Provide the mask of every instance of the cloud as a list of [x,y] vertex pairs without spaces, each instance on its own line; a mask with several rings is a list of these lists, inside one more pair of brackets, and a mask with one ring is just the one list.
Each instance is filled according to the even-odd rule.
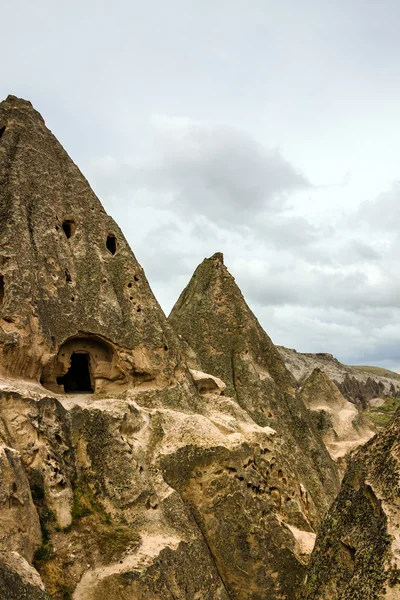
[[395,181],[389,190],[382,193],[373,200],[362,202],[357,212],[357,217],[361,223],[376,231],[399,235],[400,229],[400,214],[399,210],[400,196],[400,181]]
[[325,211],[322,205],[309,219],[310,203],[322,203],[321,186],[315,186],[276,149],[271,149],[236,129],[196,122],[189,119],[157,116],[152,119],[149,134],[150,144],[146,155],[120,159],[109,157],[92,160],[88,173],[107,208],[121,224],[147,274],[156,295],[168,313],[199,262],[216,251],[224,251],[226,263],[262,324],[277,343],[297,346],[297,350],[333,352],[345,361],[356,363],[372,362],[388,366],[400,366],[400,356],[394,346],[398,328],[391,328],[392,319],[400,320],[400,311],[397,307],[400,288],[395,249],[400,250],[397,207],[400,185],[396,184],[387,192],[344,212]]
[[185,119],[157,116],[152,119],[153,155],[147,159],[131,158],[118,161],[109,157],[93,161],[89,169],[98,189],[104,194],[128,193],[135,196],[135,202],[144,205],[148,203],[181,216],[187,221],[192,221],[201,216],[222,228],[240,228],[257,225],[260,219],[266,224],[268,216],[273,216],[277,228],[282,227],[278,217],[288,206],[288,199],[293,192],[310,188],[310,182],[287,161],[277,149],[266,148],[247,134],[230,127],[214,126]]

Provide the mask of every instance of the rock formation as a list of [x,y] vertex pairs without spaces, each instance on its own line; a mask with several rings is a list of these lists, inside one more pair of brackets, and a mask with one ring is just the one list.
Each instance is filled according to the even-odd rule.
[[337,386],[344,397],[351,402],[365,409],[372,399],[379,397],[398,397],[400,393],[400,375],[382,368],[349,366],[339,362],[332,354],[324,353],[302,353],[278,345],[279,351],[285,362],[286,367],[297,381],[301,383],[317,368],[323,371]]
[[[199,266],[171,312],[169,321],[197,356],[202,370],[213,373],[226,383],[226,391],[258,425],[271,427],[277,431],[282,442],[282,451],[271,460],[268,471],[277,472],[278,478],[270,486],[271,497],[277,497],[276,514],[283,531],[292,526],[292,531],[299,541],[314,532],[319,520],[333,500],[338,484],[337,471],[322,441],[302,400],[295,393],[293,378],[287,370],[279,353],[250,310],[234,280],[223,263],[223,257],[219,252]],[[288,471],[293,483],[297,480],[297,507],[292,506],[287,491]],[[289,572],[283,560],[280,566],[269,576],[284,579]],[[284,539],[279,542],[283,553],[290,551],[296,554]],[[290,448],[290,468],[286,461],[284,447]],[[203,519],[209,518],[205,506]],[[273,537],[280,535],[277,527]]]
[[[250,600],[385,598],[392,600],[399,595],[399,419],[353,454],[339,494],[339,471],[323,440],[335,459],[370,435],[356,411],[324,373],[311,370],[299,377],[285,353],[277,349],[253,315],[219,253],[202,262],[167,320],[155,298],[143,271],[114,221],[107,215],[89,185],[29,102],[10,96],[0,106],[0,597],[9,600]],[[322,522],[309,568],[309,557]]]
[[362,447],[353,455],[347,470],[339,493],[320,528],[302,596],[302,600],[395,600],[400,598],[400,450],[400,413],[391,424]]
[[313,412],[317,429],[321,432],[322,437],[333,459],[341,461],[350,450],[364,443],[374,435],[362,414],[354,405],[344,398],[337,387],[324,372],[316,368],[301,386],[300,397],[308,408]]
[[[301,400],[294,395],[293,380],[275,348],[245,304],[218,256],[210,262],[222,275],[219,298],[197,314],[207,331],[204,349],[190,336],[191,349],[175,332],[176,318],[168,323],[122,233],[106,213],[86,181],[29,102],[10,96],[0,106],[0,524],[0,590],[7,600],[22,597],[84,600],[249,599],[291,599],[302,581],[317,526],[333,498],[338,485],[337,472]],[[209,310],[217,307],[219,316],[216,321]],[[216,361],[206,360],[215,348]]]
[[0,106],[0,177],[1,199],[0,309],[2,322],[0,333],[0,373],[9,376],[41,380],[44,386],[58,393],[65,387],[71,389],[77,385],[75,373],[87,370],[90,361],[90,375],[78,382],[89,391],[120,391],[144,381],[161,381],[166,384],[175,376],[175,368],[179,361],[177,344],[150,289],[145,276],[117,225],[106,213],[85,179],[53,135],[48,131],[42,118],[28,102],[9,96]]

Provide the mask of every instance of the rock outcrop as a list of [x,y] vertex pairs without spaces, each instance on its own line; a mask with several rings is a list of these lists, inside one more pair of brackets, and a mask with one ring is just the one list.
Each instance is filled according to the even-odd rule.
[[324,372],[316,368],[304,382],[300,390],[300,397],[308,408],[314,413],[316,427],[321,433],[324,442],[334,460],[342,460],[350,450],[368,441],[374,434],[360,411],[354,405],[344,398],[337,387]]
[[[315,528],[332,501],[338,488],[337,470],[323,443],[301,398],[296,395],[293,378],[287,370],[279,353],[250,310],[234,280],[223,263],[222,255],[218,253],[199,266],[171,312],[169,321],[198,357],[200,368],[221,378],[226,384],[226,391],[259,426],[269,426],[276,430],[282,442],[281,452],[275,454],[269,465],[269,473],[275,474],[276,479],[267,492],[275,505],[270,539],[277,542],[286,556],[269,576],[278,580],[288,581],[289,573],[300,572],[299,558],[286,537],[289,528],[297,540],[308,538],[306,534],[315,532]],[[203,495],[197,508],[207,528],[211,530],[214,520]],[[293,506],[287,493],[288,473],[293,484],[293,491],[297,491],[297,507]],[[270,556],[277,552],[272,541],[264,550]],[[289,598],[294,595],[295,586],[286,590]],[[290,448],[290,460],[286,462],[288,456],[284,448]],[[262,593],[260,588],[254,588],[253,593]],[[291,554],[293,560],[288,568],[288,559]],[[223,543],[216,537],[215,543]]]
[[47,593],[38,573],[27,561],[16,552],[0,552],[0,599],[5,600],[52,600]]
[[285,362],[287,368],[296,380],[301,383],[317,368],[323,371],[337,386],[344,397],[351,402],[365,409],[369,404],[370,400],[379,397],[395,397],[400,395],[400,375],[382,368],[349,366],[339,362],[331,353],[302,353],[278,345],[279,351]]
[[0,374],[40,381],[49,389],[56,392],[77,386],[73,373],[68,375],[72,355],[72,371],[85,370],[85,362],[90,361],[90,375],[78,382],[89,391],[116,392],[146,381],[161,381],[166,384],[176,376],[179,348],[150,289],[145,276],[117,225],[106,213],[85,179],[29,102],[10,96],[0,106],[0,203],[0,318]]
[[[293,380],[276,349],[250,312],[218,256],[213,258],[210,273],[218,270],[210,304],[198,309],[207,335],[191,340],[193,351],[175,333],[176,320],[167,321],[122,233],[104,210],[82,175],[29,103],[11,96],[0,105],[0,468],[0,520],[8,529],[0,538],[1,593],[8,599],[23,597],[83,600],[166,600],[291,599],[303,579],[315,532],[338,487],[337,471],[309,418],[308,410],[294,393]],[[217,319],[209,312],[216,307]]]
[[339,493],[321,526],[316,541],[304,590],[301,596],[302,600],[397,600],[400,596],[400,505],[400,413],[384,431],[379,433],[353,455],[349,464]]

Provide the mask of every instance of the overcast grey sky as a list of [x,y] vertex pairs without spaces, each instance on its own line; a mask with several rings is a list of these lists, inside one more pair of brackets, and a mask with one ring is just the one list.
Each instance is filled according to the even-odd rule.
[[383,365],[400,371],[400,118],[400,6],[397,0],[366,1],[362,0],[113,0],[71,0],[67,2],[16,0],[2,5],[0,96],[10,93],[30,99],[90,182],[109,213],[118,221],[146,273],[155,293],[167,314],[198,263],[218,250],[224,253],[225,261],[258,318],[274,342],[304,351],[328,351],[347,363]]

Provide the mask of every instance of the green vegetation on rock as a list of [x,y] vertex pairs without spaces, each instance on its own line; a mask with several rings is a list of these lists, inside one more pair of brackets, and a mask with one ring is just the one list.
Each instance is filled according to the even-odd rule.
[[389,397],[385,399],[383,404],[380,406],[372,407],[365,411],[365,415],[369,418],[378,429],[381,429],[387,426],[392,420],[397,410],[400,406],[400,398]]

